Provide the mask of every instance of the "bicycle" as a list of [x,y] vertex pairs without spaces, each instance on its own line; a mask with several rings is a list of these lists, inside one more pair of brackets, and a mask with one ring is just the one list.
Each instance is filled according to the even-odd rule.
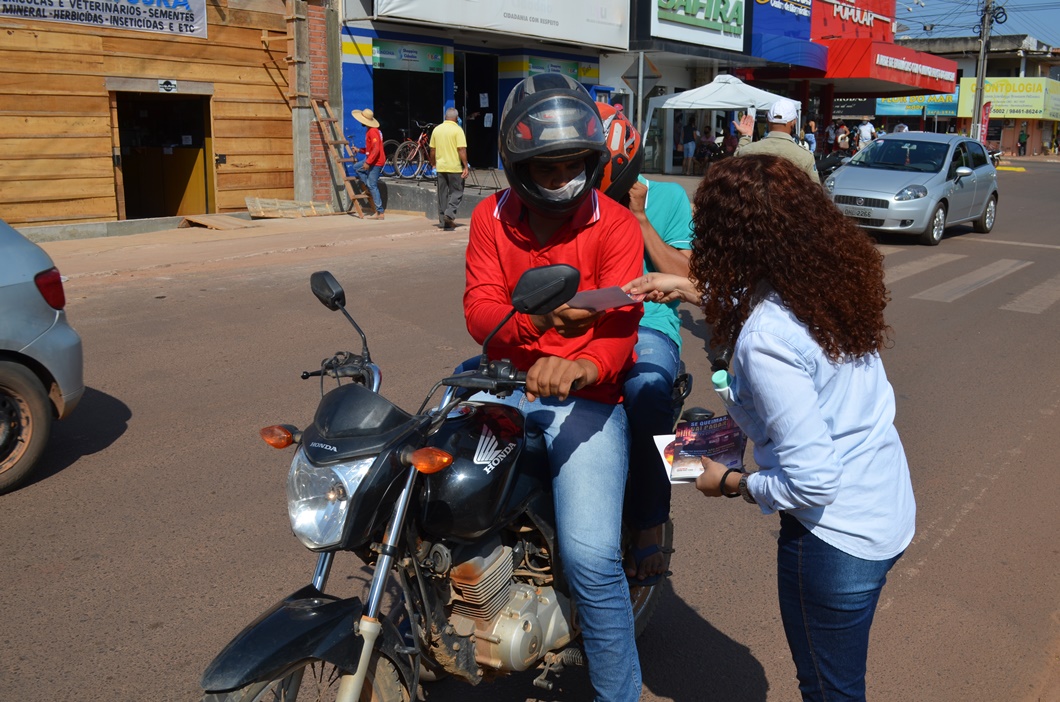
[[394,172],[402,179],[413,179],[421,176],[426,177],[434,177],[434,168],[429,163],[429,134],[435,125],[429,122],[423,123],[416,121],[416,126],[422,131],[417,140],[409,138],[399,145],[393,156],[391,163]]

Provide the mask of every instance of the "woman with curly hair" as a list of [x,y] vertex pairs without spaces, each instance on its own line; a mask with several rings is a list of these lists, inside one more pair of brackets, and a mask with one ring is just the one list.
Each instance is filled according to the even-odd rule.
[[753,442],[758,471],[749,475],[704,458],[697,488],[707,496],[742,497],[766,514],[779,513],[778,588],[781,614],[804,700],[864,700],[869,630],[886,575],[913,538],[915,505],[906,457],[894,423],[895,399],[878,354],[889,338],[882,312],[889,298],[884,282],[883,258],[866,235],[839,212],[822,191],[792,161],[772,156],[748,156],[717,163],[707,172],[696,193],[690,279],[655,273],[633,280],[624,288],[659,303],[679,299],[700,305],[713,329],[711,346],[733,348],[729,412]]

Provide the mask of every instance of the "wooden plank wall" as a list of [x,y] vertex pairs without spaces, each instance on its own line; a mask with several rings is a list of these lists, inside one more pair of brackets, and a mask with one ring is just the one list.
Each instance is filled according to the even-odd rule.
[[287,31],[282,0],[207,0],[208,39],[188,38],[126,30],[114,30],[0,17],[0,218],[11,224],[28,226],[113,220],[119,218],[112,152],[112,120],[105,78],[167,79],[213,83],[211,109],[214,152],[227,155],[227,163],[216,166],[216,200],[218,212],[245,210],[244,197],[293,198],[293,151],[291,111],[288,101],[287,41],[277,40],[263,47],[262,30],[282,35]]

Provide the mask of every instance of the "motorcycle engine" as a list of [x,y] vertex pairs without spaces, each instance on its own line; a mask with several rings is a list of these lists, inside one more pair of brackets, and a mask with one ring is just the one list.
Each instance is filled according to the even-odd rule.
[[550,586],[538,586],[514,581],[515,555],[512,548],[499,544],[487,554],[471,557],[453,566],[450,572],[453,599],[450,623],[461,636],[474,636],[476,662],[481,666],[498,670],[522,671],[535,664],[548,651],[566,645],[571,639],[569,624],[569,606]]

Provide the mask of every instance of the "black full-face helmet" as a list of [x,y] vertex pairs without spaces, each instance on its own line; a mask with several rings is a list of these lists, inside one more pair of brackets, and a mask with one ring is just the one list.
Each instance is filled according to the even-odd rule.
[[[591,192],[609,155],[602,124],[594,102],[585,89],[575,81],[560,74],[543,74],[530,77],[517,84],[508,97],[501,114],[499,144],[501,158],[510,187],[528,207],[546,216],[553,217],[570,215]],[[528,164],[531,160],[550,161],[563,161],[582,157],[585,162],[585,184],[568,199],[557,201],[546,197],[530,176]]]

